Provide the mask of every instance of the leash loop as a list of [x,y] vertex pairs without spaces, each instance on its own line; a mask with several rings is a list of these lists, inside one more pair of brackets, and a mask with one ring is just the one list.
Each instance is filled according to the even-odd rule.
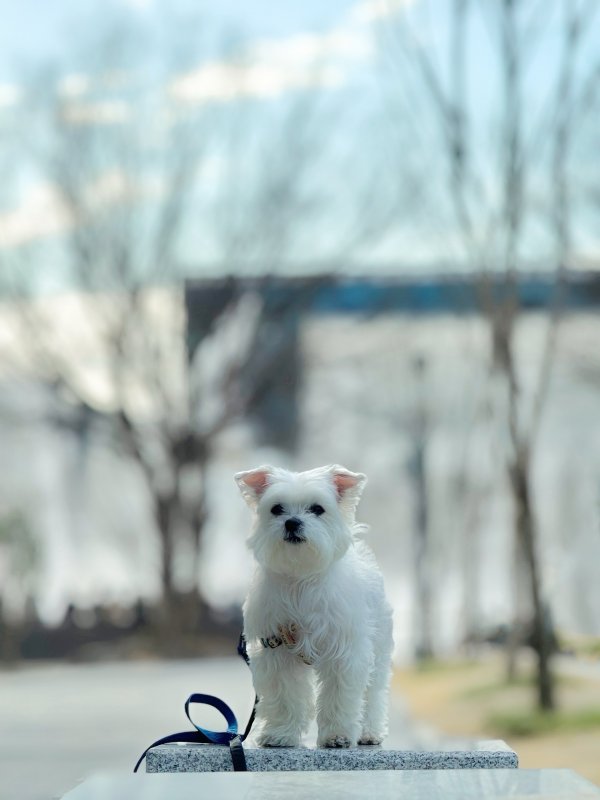
[[[228,744],[234,737],[238,735],[238,725],[236,717],[230,707],[223,701],[219,698],[211,695],[196,693],[192,693],[185,702],[185,714],[192,725],[211,742],[215,744]],[[225,719],[228,724],[227,730],[223,732],[212,731],[201,727],[195,723],[191,717],[189,708],[191,704],[202,704],[209,705],[217,709]]]
[[[243,742],[249,734],[255,717],[257,698],[250,718],[243,734],[238,734],[238,722],[232,709],[220,698],[210,695],[199,693],[192,693],[185,702],[185,714],[195,730],[172,734],[161,738],[154,742],[142,753],[133,770],[136,773],[147,754],[153,748],[163,744],[172,743],[199,743],[229,746],[234,771],[247,771]],[[190,706],[194,704],[200,704],[212,706],[221,713],[227,723],[227,731],[213,731],[197,725],[191,717]],[[249,659],[246,652],[246,644],[242,633],[238,645],[238,654],[249,664]]]

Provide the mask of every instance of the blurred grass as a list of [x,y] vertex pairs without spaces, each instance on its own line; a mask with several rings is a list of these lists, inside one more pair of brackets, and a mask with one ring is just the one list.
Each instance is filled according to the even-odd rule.
[[[521,675],[510,681],[503,679],[471,687],[465,690],[462,694],[465,699],[472,698],[484,698],[498,693],[511,688],[524,688],[529,689],[532,693],[535,692],[535,676],[531,675]],[[575,687],[581,684],[581,679],[577,677],[564,675],[555,675],[555,682],[557,687]]]
[[571,637],[560,636],[561,649],[573,653],[579,657],[586,658],[596,658],[600,657],[600,637],[587,636]]
[[486,721],[486,726],[496,731],[500,736],[521,736],[525,737],[545,734],[555,732],[577,732],[600,727],[600,706],[571,712],[516,711],[491,714]]
[[600,761],[598,757],[600,738],[600,670],[597,677],[564,675],[557,675],[557,710],[548,714],[537,710],[534,672],[532,660],[525,652],[519,663],[516,679],[507,682],[505,660],[501,653],[486,653],[478,660],[441,662],[428,662],[418,667],[396,671],[393,687],[404,696],[413,715],[449,735],[473,738],[503,738],[517,752],[521,768],[572,768],[600,786]]

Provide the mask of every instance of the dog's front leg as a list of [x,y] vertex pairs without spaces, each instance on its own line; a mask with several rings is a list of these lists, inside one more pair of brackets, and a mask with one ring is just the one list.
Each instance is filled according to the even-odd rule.
[[265,747],[291,747],[300,745],[302,734],[306,732],[313,714],[314,702],[310,668],[297,656],[290,653],[284,646],[274,649],[266,649],[256,654],[251,660],[255,691],[259,699],[256,716],[259,729],[256,739],[258,745]]
[[318,747],[349,747],[355,745],[362,729],[360,725],[364,693],[368,677],[368,663],[359,659],[355,662],[343,659],[335,659],[319,665],[318,672],[319,687],[317,703]]

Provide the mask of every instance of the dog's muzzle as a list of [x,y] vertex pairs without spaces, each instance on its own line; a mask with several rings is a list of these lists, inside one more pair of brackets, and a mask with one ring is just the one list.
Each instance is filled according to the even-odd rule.
[[285,542],[297,544],[298,543],[302,543],[306,541],[305,538],[296,534],[286,532],[283,538]]
[[301,520],[295,517],[290,517],[285,523],[284,541],[295,544],[305,542],[305,538],[301,534],[303,524]]

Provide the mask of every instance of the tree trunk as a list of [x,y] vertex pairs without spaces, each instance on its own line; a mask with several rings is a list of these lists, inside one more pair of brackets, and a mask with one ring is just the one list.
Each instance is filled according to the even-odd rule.
[[433,643],[432,624],[431,559],[428,537],[429,530],[426,481],[424,465],[424,452],[418,447],[415,457],[416,518],[415,523],[415,560],[417,612],[417,626],[415,646],[415,657],[418,663],[432,658],[434,653]]
[[537,661],[538,707],[543,710],[552,710],[555,706],[554,680],[550,667],[554,638],[548,613],[542,598],[542,594],[539,564],[536,549],[536,530],[531,500],[529,459],[528,455],[521,451],[517,455],[509,470],[515,508],[515,520],[517,537],[524,556],[529,575],[532,611],[533,615],[532,645],[536,653]]
[[177,598],[173,579],[174,541],[174,515],[176,499],[174,495],[161,495],[154,498],[155,508],[155,516],[160,537],[161,555],[161,584],[162,592],[159,628],[161,636],[165,636],[170,641],[176,638],[180,632],[177,611]]
[[[198,633],[206,607],[200,596],[198,581],[200,562],[200,551],[202,536],[207,515],[204,489],[200,486],[192,509],[186,504],[179,490],[166,494],[162,494],[154,497],[155,513],[161,546],[161,576],[162,600],[160,633],[170,642],[174,642],[186,635],[194,635]],[[175,563],[177,558],[182,556],[178,546],[190,548],[186,560],[186,574],[182,576],[182,584],[178,586],[175,579]],[[177,486],[181,477],[178,469]]]
[[0,662],[7,664],[15,663],[20,657],[20,644],[18,640],[17,626],[10,624],[4,617],[3,605],[2,598],[0,598]]
[[[518,654],[524,640],[525,633],[527,629],[527,620],[530,615],[529,589],[524,585],[528,583],[529,568],[525,566],[525,558],[519,538],[515,536],[513,559],[513,582],[514,608],[511,623],[508,628],[506,642],[506,679],[508,684],[514,683],[518,678]],[[523,602],[523,597],[526,593],[526,602]],[[515,529],[516,527],[516,513],[515,515]]]
[[414,447],[412,469],[415,493],[415,540],[414,544],[416,593],[416,616],[415,657],[417,662],[424,662],[434,656],[433,635],[433,598],[431,545],[429,539],[430,530],[426,459],[428,428],[428,420],[425,395],[425,360],[418,356],[413,363],[418,398],[414,426]]

